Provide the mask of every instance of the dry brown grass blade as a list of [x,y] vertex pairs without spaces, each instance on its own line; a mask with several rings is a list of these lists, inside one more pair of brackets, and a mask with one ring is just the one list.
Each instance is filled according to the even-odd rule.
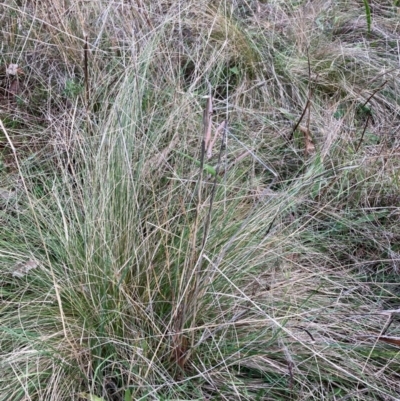
[[209,85],[209,95],[207,99],[206,107],[203,114],[204,139],[205,149],[208,149],[211,139],[212,122],[213,106],[213,102],[211,90],[211,85]]
[[171,357],[172,361],[175,363],[183,370],[188,359],[187,355],[189,346],[188,339],[181,334],[183,333],[178,333],[174,335],[173,340],[173,347],[174,345],[173,351]]
[[142,16],[143,15],[145,20],[147,24],[150,28],[154,29],[153,25],[150,19],[149,14],[145,7],[143,5],[141,1],[142,0],[137,0],[136,3],[138,7],[139,14]]
[[146,171],[156,170],[156,169],[160,168],[161,165],[166,162],[171,151],[176,148],[177,145],[179,141],[179,139],[178,135],[175,135],[167,146],[146,162]]
[[212,156],[212,150],[215,144],[217,139],[220,135],[226,128],[226,125],[227,123],[225,119],[218,127],[215,132],[214,135],[213,139],[212,139],[207,148],[207,157],[209,160]]
[[390,344],[400,346],[400,337],[384,336],[380,336],[376,339],[379,341],[381,341]]

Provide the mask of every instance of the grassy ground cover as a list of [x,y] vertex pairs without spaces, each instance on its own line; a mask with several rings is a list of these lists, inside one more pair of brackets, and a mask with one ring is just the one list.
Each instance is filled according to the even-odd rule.
[[399,167],[400,79],[400,6],[397,1],[260,1],[164,0],[106,1],[56,0],[52,2],[7,0],[0,3],[0,329],[0,401],[88,400],[93,401],[171,400],[395,400],[400,398],[399,320],[400,282]]

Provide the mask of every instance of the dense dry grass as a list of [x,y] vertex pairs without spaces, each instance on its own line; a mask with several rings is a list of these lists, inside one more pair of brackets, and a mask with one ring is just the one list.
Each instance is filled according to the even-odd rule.
[[[1,44],[0,65],[0,367],[0,401],[90,400],[94,401],[167,400],[393,400],[400,399],[399,330],[399,166],[400,80],[399,4],[370,0],[372,23],[369,33],[363,1],[134,1],[130,2],[58,0],[51,2],[6,0],[0,3]],[[212,133],[224,121],[228,121],[208,160],[202,151],[203,115],[211,89],[213,102]],[[10,64],[18,64],[18,69],[10,74]]]

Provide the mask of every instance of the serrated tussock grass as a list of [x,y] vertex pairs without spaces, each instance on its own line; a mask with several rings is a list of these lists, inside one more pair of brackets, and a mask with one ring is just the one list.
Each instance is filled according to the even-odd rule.
[[[283,400],[393,400],[399,392],[398,346],[381,340],[399,337],[397,311],[399,298],[398,153],[398,7],[369,1],[372,19],[367,28],[362,2],[183,2],[143,1],[133,4],[102,2],[40,5],[33,1],[23,4],[9,0],[0,5],[2,43],[0,93],[0,354],[0,400]],[[212,133],[226,120],[226,128],[217,139],[209,159],[202,148],[205,107],[212,91]],[[6,72],[11,62],[20,65],[17,77]],[[205,164],[216,169],[201,169]]]

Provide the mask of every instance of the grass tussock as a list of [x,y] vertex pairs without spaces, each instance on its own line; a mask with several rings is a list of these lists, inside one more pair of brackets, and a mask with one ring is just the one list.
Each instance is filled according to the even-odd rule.
[[147,400],[395,400],[399,393],[399,238],[399,89],[398,4],[369,1],[371,22],[366,20],[364,3],[355,1],[193,2],[139,1],[135,2],[7,1],[0,3],[1,42],[0,67],[0,361],[0,400],[71,400],[120,401]]

